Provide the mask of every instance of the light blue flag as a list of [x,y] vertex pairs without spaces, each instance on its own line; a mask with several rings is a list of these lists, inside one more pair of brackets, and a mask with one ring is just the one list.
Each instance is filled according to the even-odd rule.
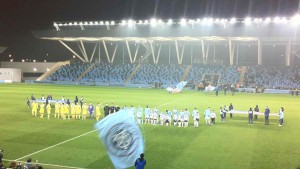
[[122,109],[115,113],[109,115],[97,123],[96,122],[95,128],[99,131],[99,136],[105,146],[110,158],[116,169],[125,169],[129,167],[133,166],[137,158],[139,158],[140,154],[144,152],[144,144],[141,132],[139,126],[134,122],[134,117],[129,115],[129,110]]
[[188,82],[189,81],[181,81],[180,83],[176,85],[176,89],[178,89],[180,91],[183,89]]

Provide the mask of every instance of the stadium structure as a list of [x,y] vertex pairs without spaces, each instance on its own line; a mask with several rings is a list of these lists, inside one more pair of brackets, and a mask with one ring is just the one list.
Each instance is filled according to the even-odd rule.
[[161,83],[165,86],[173,86],[180,81],[187,80],[191,84],[196,85],[206,80],[216,84],[238,84],[238,86],[250,87],[262,86],[266,88],[277,89],[285,88],[290,89],[299,88],[299,70],[297,66],[300,56],[300,39],[299,35],[300,15],[291,17],[259,18],[214,18],[167,20],[156,19],[144,20],[101,21],[88,21],[54,22],[55,30],[33,31],[34,36],[41,39],[56,41],[61,44],[77,58],[77,62],[60,62],[36,80],[40,82],[93,84],[98,85],[117,85],[146,86],[150,84]]

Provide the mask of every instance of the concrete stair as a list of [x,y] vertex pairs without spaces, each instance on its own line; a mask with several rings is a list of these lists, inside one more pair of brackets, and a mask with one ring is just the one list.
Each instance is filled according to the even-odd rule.
[[247,67],[246,66],[242,66],[240,74],[239,84],[243,84],[245,79],[245,74],[247,71]]
[[46,72],[40,76],[40,77],[35,80],[37,81],[42,81],[46,79],[47,78],[62,66],[65,65],[70,64],[70,61],[66,61],[62,62],[58,62],[49,69],[50,70]]
[[185,70],[180,80],[180,82],[183,81],[185,81],[188,74],[190,70],[192,65],[188,65]]
[[141,63],[139,63],[131,73],[127,79],[125,80],[125,84],[127,84],[133,76],[134,76],[141,66]]
[[94,67],[96,63],[91,64],[82,74],[81,72],[81,74],[76,80],[77,82],[86,74]]

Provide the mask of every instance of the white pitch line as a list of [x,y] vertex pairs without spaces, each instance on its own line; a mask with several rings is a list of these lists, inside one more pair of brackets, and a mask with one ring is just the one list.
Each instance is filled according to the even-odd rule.
[[17,159],[14,161],[17,161],[24,158],[28,157],[41,152],[52,148],[65,143],[73,140],[86,135],[95,131],[96,131],[96,129],[91,131],[90,131],[86,133],[80,135],[64,141],[51,146],[35,152],[24,156]]
[[[39,165],[50,166],[61,168],[65,168],[76,169],[86,169],[88,168],[83,168],[68,166],[60,165],[50,164],[42,163],[38,163]],[[13,160],[3,159],[3,161],[9,161],[7,162],[15,161],[17,160]],[[25,161],[18,161],[16,162],[21,162],[25,163]]]

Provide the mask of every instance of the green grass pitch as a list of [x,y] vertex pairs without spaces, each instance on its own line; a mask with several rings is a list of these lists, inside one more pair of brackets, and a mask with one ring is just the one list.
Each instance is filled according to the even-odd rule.
[[[79,120],[45,119],[31,117],[31,111],[27,109],[26,100],[32,93],[37,97],[51,93],[54,99],[59,99],[63,96],[72,100],[77,95],[80,99],[82,95],[87,103],[91,102],[95,104],[99,102],[115,103],[121,106],[126,105],[143,106],[148,105],[152,108],[158,105],[160,110],[173,109],[175,105],[177,109],[188,108],[191,112],[194,107],[198,107],[201,117],[199,128],[194,128],[191,122],[188,128],[142,125],[141,127],[145,143],[145,157],[147,161],[146,169],[293,169],[300,166],[300,96],[265,94],[235,93],[234,97],[228,93],[225,97],[221,91],[217,98],[213,93],[205,93],[185,90],[178,94],[168,94],[164,89],[115,88],[109,87],[80,86],[38,85],[18,84],[0,84],[0,148],[4,149],[5,159],[14,160],[33,153],[30,157],[34,160],[38,159],[40,163],[95,169],[112,169],[113,167],[101,141],[98,139],[97,132],[92,132],[67,142],[62,142],[91,131],[96,121],[92,120],[83,121]],[[278,112],[282,105],[285,109],[285,119],[283,127],[278,127],[278,117],[271,116],[270,125],[266,126],[262,117],[255,121],[253,126],[248,125],[246,115],[234,115],[233,119],[227,118],[226,124],[222,124],[219,117],[219,107],[233,103],[235,110],[246,110],[258,104],[262,112],[267,104],[271,108],[271,113]],[[217,125],[208,127],[204,125],[203,111],[209,106],[217,112]],[[43,166],[47,168],[63,168],[52,166]],[[25,161],[27,157],[20,160]]]

